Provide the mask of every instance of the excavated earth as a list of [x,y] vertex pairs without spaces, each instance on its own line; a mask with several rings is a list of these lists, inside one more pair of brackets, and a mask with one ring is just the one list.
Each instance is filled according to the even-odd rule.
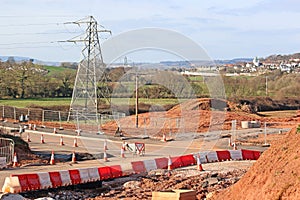
[[262,199],[285,199],[296,200],[300,199],[300,152],[299,148],[300,144],[300,130],[298,125],[298,128],[294,128],[282,139],[274,141],[269,149],[264,152],[258,160],[243,177],[243,178],[234,185],[225,190],[218,191],[212,198],[216,200],[224,199],[229,200],[236,200],[245,199],[249,200]]

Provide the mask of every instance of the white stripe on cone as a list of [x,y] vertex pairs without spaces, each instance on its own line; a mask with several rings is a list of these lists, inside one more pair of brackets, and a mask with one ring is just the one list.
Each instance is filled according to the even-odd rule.
[[54,151],[52,151],[50,161],[50,165],[55,165]]
[[17,156],[16,152],[14,153],[13,162],[13,167],[18,167],[18,163]]
[[72,156],[72,161],[70,162],[74,163],[77,163],[76,158],[76,156],[75,151],[73,151]]
[[103,156],[104,161],[107,162],[108,160],[106,151],[104,151]]
[[104,143],[104,151],[108,150],[107,144],[107,140],[105,140]]
[[41,143],[44,144],[45,143],[44,136],[42,133],[41,138]]
[[78,147],[77,140],[76,136],[74,139],[73,147]]
[[121,148],[121,158],[125,158],[124,150],[125,149]]
[[203,171],[203,168],[200,160],[200,156],[198,154],[197,156],[197,168],[199,171]]
[[64,137],[60,136],[60,145],[63,146],[64,145],[63,138]]

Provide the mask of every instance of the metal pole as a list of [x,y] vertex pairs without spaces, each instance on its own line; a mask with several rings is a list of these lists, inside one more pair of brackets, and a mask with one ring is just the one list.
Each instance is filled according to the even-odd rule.
[[138,76],[136,72],[136,81],[135,85],[136,95],[136,101],[135,108],[136,122],[136,128],[138,128]]

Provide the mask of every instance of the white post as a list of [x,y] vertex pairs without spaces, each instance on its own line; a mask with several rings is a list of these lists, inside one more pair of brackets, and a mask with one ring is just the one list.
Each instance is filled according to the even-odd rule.
[[14,109],[14,120],[16,121],[17,120],[16,117],[16,111],[15,107],[13,107]]

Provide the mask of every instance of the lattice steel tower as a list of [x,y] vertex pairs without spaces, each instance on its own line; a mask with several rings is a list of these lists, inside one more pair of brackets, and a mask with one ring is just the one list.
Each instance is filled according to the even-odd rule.
[[[99,123],[98,106],[99,98],[105,99],[105,101],[109,102],[109,93],[107,87],[101,87],[101,91],[97,89],[99,83],[100,84],[105,85],[107,81],[106,79],[105,70],[106,66],[103,60],[100,43],[98,35],[99,32],[110,32],[109,30],[101,29],[99,31],[97,21],[91,16],[72,23],[80,25],[83,24],[87,26],[85,34],[82,39],[77,37],[67,41],[70,42],[84,42],[84,47],[82,51],[83,58],[80,62],[78,66],[70,107],[70,115],[72,119],[77,121],[77,128],[79,131],[82,126],[79,127],[79,124],[86,124],[97,126],[97,130],[99,133]],[[104,27],[100,25],[100,29]]]

